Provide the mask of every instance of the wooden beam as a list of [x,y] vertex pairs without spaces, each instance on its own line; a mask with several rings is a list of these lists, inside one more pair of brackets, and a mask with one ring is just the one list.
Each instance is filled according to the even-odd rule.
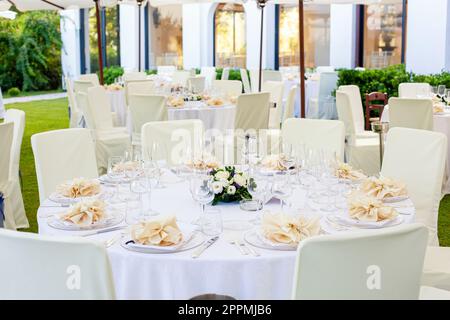
[[299,29],[300,63],[300,109],[301,113],[300,114],[301,118],[306,118],[306,108],[305,91],[306,93],[305,86],[305,55],[304,32],[304,5],[303,0],[299,0]]
[[98,50],[99,64],[99,76],[100,84],[102,85],[104,84],[103,65],[102,45],[101,42],[101,30],[100,15],[100,11],[99,0],[94,0],[96,9],[96,17],[97,37]]

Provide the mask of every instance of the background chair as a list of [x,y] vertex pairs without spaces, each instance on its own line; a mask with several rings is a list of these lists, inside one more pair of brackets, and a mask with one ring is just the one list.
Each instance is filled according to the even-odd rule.
[[129,81],[125,82],[125,96],[127,105],[129,105],[129,99],[130,95],[137,94],[154,94],[156,90],[155,83],[153,80],[132,80],[134,81]]
[[301,119],[287,119],[283,124],[281,134],[283,141],[295,146],[299,146],[301,144],[316,148],[334,152],[340,161],[344,161],[345,137],[345,129],[344,125],[341,121],[333,120]]
[[93,82],[86,80],[75,80],[74,83],[74,92],[76,93],[80,92],[87,93],[88,89],[92,87],[96,86]]
[[76,128],[81,126],[81,122],[82,116],[81,111],[80,111],[76,102],[75,91],[74,93],[72,82],[68,77],[65,77],[66,91],[67,91],[69,106],[69,127],[72,128]]
[[211,87],[213,79],[214,80],[216,80],[216,68],[214,67],[201,67],[200,77],[201,76],[205,77],[205,85],[206,89],[212,88]]
[[427,130],[433,130],[433,104],[431,99],[413,99],[393,98],[389,98],[389,128],[400,127]]
[[283,81],[282,74],[280,71],[276,70],[263,70],[263,82],[270,81],[276,81],[280,82]]
[[424,224],[429,230],[429,245],[438,246],[437,228],[439,204],[442,196],[441,191],[445,169],[447,154],[447,138],[444,134],[428,131],[403,128],[391,128],[387,135],[383,164],[380,175],[401,181],[406,184],[409,195],[416,209],[416,221]]
[[175,71],[172,76],[172,83],[180,85],[184,87],[187,87],[187,83],[189,78],[191,77],[191,73],[189,71],[185,71],[177,70],[179,71]]
[[195,93],[199,94],[205,91],[205,84],[206,78],[201,76],[191,76],[188,80],[188,88]]
[[36,134],[31,137],[31,143],[34,156],[40,201],[41,205],[51,193],[55,191],[57,186],[65,181],[80,177],[89,178],[98,178],[97,165],[95,155],[95,145],[90,130],[79,128],[77,129],[67,129],[52,131]]
[[230,68],[226,67],[224,68],[223,69],[221,77],[221,80],[229,80],[229,78]]
[[125,72],[122,77],[124,82],[133,81],[146,80],[147,78],[147,74],[144,72]]
[[167,76],[171,77],[173,74],[177,69],[175,66],[158,66],[157,69],[157,74],[163,76]]
[[318,66],[316,69],[316,73],[333,72],[335,72],[335,67],[331,66]]
[[402,98],[413,98],[411,99],[429,97],[431,92],[431,88],[429,84],[427,83],[401,83],[399,86],[399,97]]
[[[387,93],[373,92],[365,95],[365,130],[371,130],[371,122],[375,121],[379,121],[385,107],[388,103],[388,97]],[[371,111],[377,111],[380,117],[375,118],[371,118]]]
[[14,123],[13,139],[11,149],[10,174],[11,191],[12,191],[9,201],[11,202],[11,208],[9,214],[14,216],[12,220],[11,218],[10,229],[14,229],[29,228],[29,223],[25,211],[21,188],[20,161],[21,149],[25,126],[25,112],[17,109],[7,109],[5,116],[5,122],[9,123],[10,122]]
[[269,105],[270,95],[267,91],[262,93],[245,94],[240,95],[237,100],[235,127],[237,129],[249,130],[253,130],[268,129],[269,115]]
[[215,91],[225,94],[227,96],[232,97],[232,96],[236,97],[242,94],[242,82],[237,80],[213,80],[212,85],[212,90]]
[[11,185],[12,185],[10,177],[11,173],[10,169],[12,157],[11,156],[12,144],[14,132],[14,123],[0,123],[0,150],[3,150],[0,153],[0,228],[4,227],[9,228],[14,226],[14,222],[13,215],[7,213],[12,212],[12,202],[10,199],[13,195],[12,189]]
[[[338,80],[338,76],[336,72],[321,72],[319,76],[319,85],[318,96],[310,98],[308,109],[308,118],[329,119],[336,119],[336,111],[333,107],[334,107],[334,101],[332,96],[332,92],[336,89],[337,82]],[[329,105],[331,102],[331,108]]]
[[0,263],[4,275],[0,284],[0,299],[40,299],[44,300],[93,299],[109,300],[115,298],[115,293],[112,272],[106,250],[102,244],[85,239],[72,237],[65,238],[4,230],[0,230]]
[[89,74],[84,74],[80,75],[79,80],[81,81],[85,81],[90,82],[95,86],[99,86],[100,84],[98,76],[96,73],[93,73]]
[[270,92],[270,102],[272,105],[270,109],[269,122],[269,127],[273,129],[279,129],[281,125],[282,117],[283,99],[284,87],[284,83],[281,81],[267,81],[263,83],[262,90],[264,92]]
[[248,74],[248,71],[245,69],[240,69],[240,73],[242,82],[243,84],[245,94],[246,93],[251,93],[252,91]]
[[340,300],[351,299],[364,300],[419,299],[420,282],[427,240],[427,229],[419,223],[397,227],[388,228],[381,230],[355,232],[337,235],[319,236],[307,239],[301,242],[298,248],[292,298],[301,300],[316,299],[331,299]]

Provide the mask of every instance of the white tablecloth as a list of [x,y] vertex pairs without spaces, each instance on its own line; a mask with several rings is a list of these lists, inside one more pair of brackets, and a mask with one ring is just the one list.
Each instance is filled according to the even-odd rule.
[[[129,251],[120,246],[119,242],[107,249],[111,261],[117,296],[120,299],[188,299],[197,295],[209,293],[229,295],[239,299],[289,299],[292,288],[296,251],[276,251],[256,248],[262,256],[258,257],[241,255],[237,248],[229,243],[231,231],[225,231],[217,242],[203,253],[199,259],[192,259],[192,250],[173,254],[143,254]],[[176,214],[179,221],[191,221],[197,218],[200,210],[198,205],[193,201],[189,192],[188,183],[169,184],[168,188],[155,190],[152,196],[154,209],[165,214]],[[253,213],[242,211],[237,204],[223,204],[216,207],[222,210],[223,220],[245,220],[253,218]],[[61,208],[47,208],[41,207],[38,212],[39,232],[43,234],[66,234],[70,232],[53,229],[47,225],[46,218],[49,214],[59,212]],[[295,202],[300,204],[304,202],[306,192],[298,187],[294,196]],[[119,231],[89,237],[95,239],[104,240],[112,238]],[[264,209],[272,211],[279,211],[278,201],[272,200]],[[405,224],[413,221],[415,215],[403,216]],[[314,214],[321,215],[325,213],[317,212]]]
[[[305,108],[306,114],[308,114],[309,102],[310,98],[317,97],[319,88],[319,80],[309,79],[305,83],[305,103],[306,101]],[[289,90],[294,86],[299,86],[301,82],[297,79],[292,80],[285,80],[284,102],[288,98]],[[295,116],[298,117],[300,116],[300,97],[298,91],[295,100]]]
[[[445,183],[443,189],[444,194],[450,194],[450,113],[447,112],[443,114],[435,114],[433,117],[433,128],[435,132],[440,132],[446,135],[448,140],[447,158]],[[385,105],[383,113],[381,119],[382,122],[389,122],[389,105]]]

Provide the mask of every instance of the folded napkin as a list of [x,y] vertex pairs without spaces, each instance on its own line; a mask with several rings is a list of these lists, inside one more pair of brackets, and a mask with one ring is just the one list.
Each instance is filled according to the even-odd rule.
[[71,207],[69,211],[63,215],[63,219],[77,225],[84,226],[88,226],[93,224],[97,222],[105,216],[105,208],[106,206],[104,202],[100,200],[95,200],[93,201],[83,201],[78,203]]
[[281,171],[289,169],[284,166],[283,162],[286,158],[287,157],[283,154],[278,154],[276,155],[271,155],[267,156],[263,159],[261,163],[263,167],[268,168],[266,169]]
[[70,181],[62,184],[57,187],[57,192],[66,197],[70,198],[87,197],[96,195],[100,193],[100,185],[98,181],[81,178],[77,178]]
[[210,106],[221,106],[225,103],[224,102],[222,99],[218,98],[215,98],[207,100],[207,104]]
[[184,106],[185,103],[183,98],[181,98],[169,97],[168,102],[167,102],[169,106],[174,107],[179,107]]
[[367,178],[361,171],[353,169],[351,166],[345,163],[341,162],[339,162],[335,172],[336,177],[340,179],[347,179],[353,181],[361,180]]
[[361,190],[369,196],[375,197],[379,199],[383,199],[402,196],[407,196],[408,194],[405,184],[394,180],[389,178],[383,177],[378,178],[374,177],[371,177],[362,182]]
[[131,232],[131,236],[133,240],[137,243],[144,245],[161,246],[167,247],[168,246],[173,246],[178,244],[182,241],[183,237],[182,233],[179,228],[177,224],[175,216],[168,216],[156,220],[148,221],[143,222],[136,225],[132,226]]
[[119,91],[123,89],[123,87],[121,85],[117,84],[112,84],[110,85],[106,85],[105,88],[110,91]]
[[262,230],[264,237],[273,242],[291,245],[298,245],[299,242],[309,237],[319,234],[320,230],[319,219],[308,219],[303,216],[292,216],[282,213],[273,214],[267,213],[263,216],[262,223]]
[[394,219],[398,216],[397,212],[393,207],[387,206],[380,200],[374,197],[358,191],[356,191],[348,196],[349,213],[350,217],[356,220],[370,222],[376,222]]
[[201,160],[203,159],[198,159],[191,161],[189,161],[185,164],[189,167],[193,169],[200,170],[211,169],[215,169],[219,167],[220,167],[220,163],[216,160],[212,158],[211,159]]
[[436,113],[443,113],[444,111],[444,104],[442,103],[435,103],[433,106],[433,112]]
[[140,165],[140,163],[136,161],[129,161],[125,162],[117,163],[118,164],[114,165],[113,170],[115,172],[119,172],[134,171],[139,169]]

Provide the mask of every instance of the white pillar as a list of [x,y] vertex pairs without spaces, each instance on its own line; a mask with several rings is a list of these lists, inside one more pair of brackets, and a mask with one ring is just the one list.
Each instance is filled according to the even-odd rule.
[[406,59],[407,69],[416,73],[421,74],[440,73],[443,69],[450,70],[450,1],[446,0],[409,0],[408,2]]
[[335,5],[330,5],[330,65],[339,68],[351,68],[355,67],[356,37],[356,6],[351,4],[341,5],[343,4]]
[[80,19],[79,10],[74,9],[72,10],[67,10],[61,11],[60,15],[61,17],[60,21],[62,44],[61,57],[63,76],[67,76],[71,79],[75,79],[79,77],[80,73],[80,64],[81,60],[80,53]]
[[201,5],[195,4],[190,4],[186,5],[183,5],[183,11],[182,21],[183,27],[182,33],[183,53],[183,59],[184,69],[188,69],[193,68],[200,67],[202,63],[201,55],[202,47],[202,30],[201,26],[202,24]]
[[[124,69],[129,71],[138,69],[138,10],[137,6],[124,4],[119,6],[120,14],[120,49],[121,65]],[[142,31],[142,47],[144,47],[144,41],[143,43],[144,36]],[[144,56],[141,60],[145,61]],[[144,20],[141,20],[143,25]],[[144,64],[140,65],[144,67]]]

